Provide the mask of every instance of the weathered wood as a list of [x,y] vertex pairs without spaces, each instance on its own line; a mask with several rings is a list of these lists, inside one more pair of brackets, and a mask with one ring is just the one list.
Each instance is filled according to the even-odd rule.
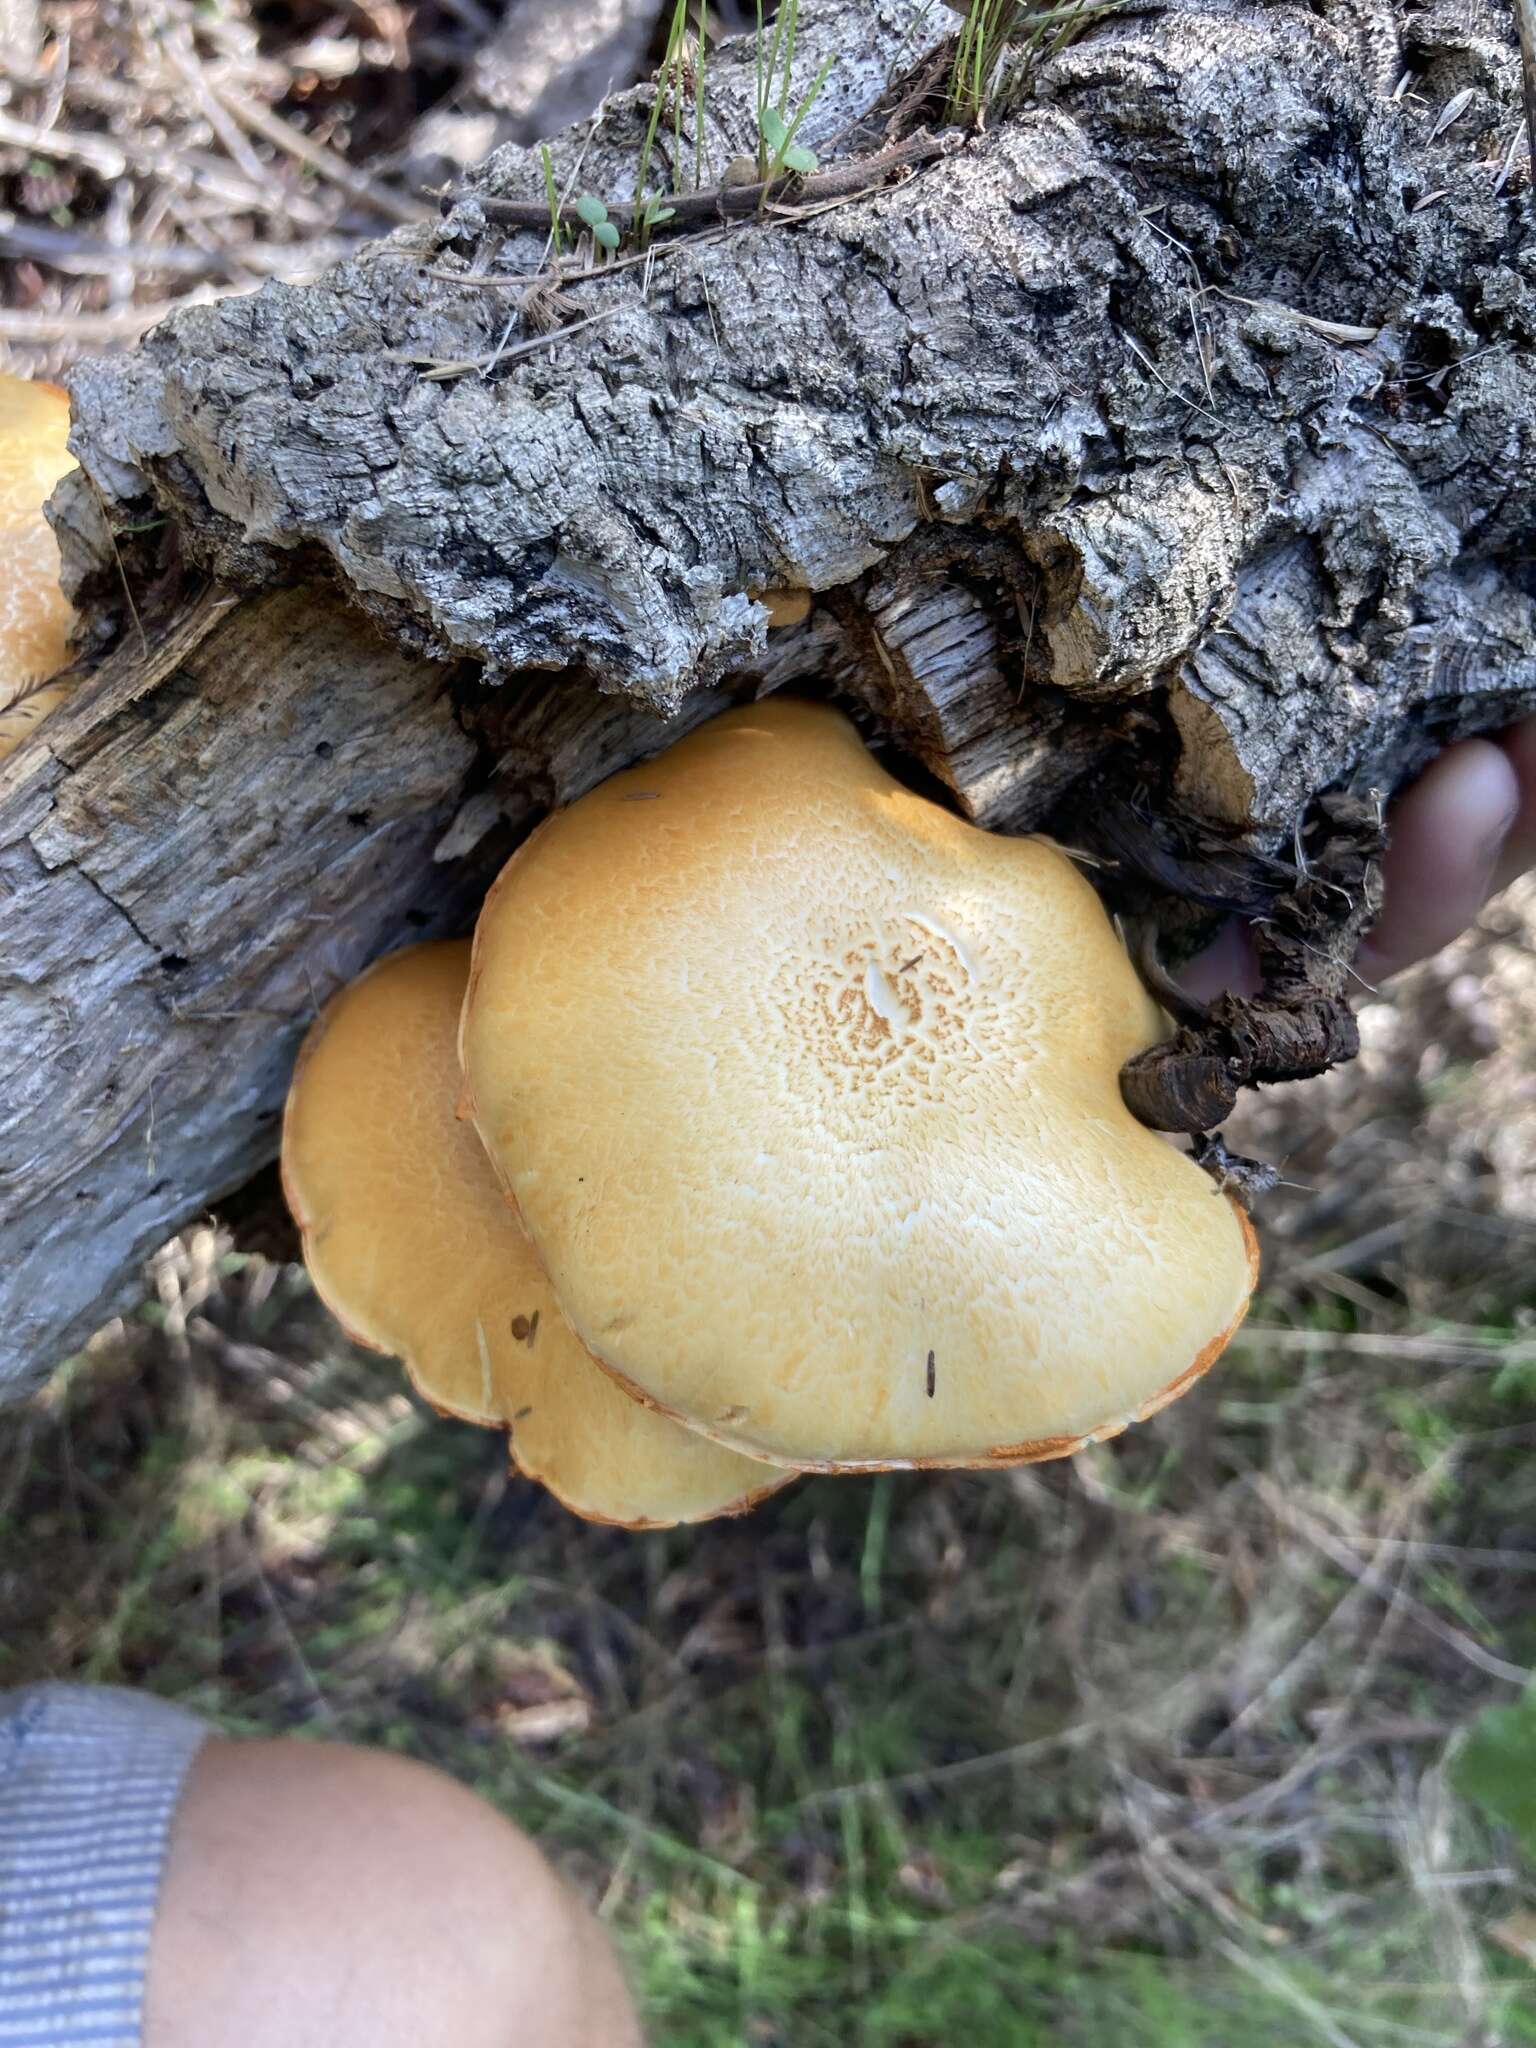
[[197,603],[148,659],[130,641],[0,771],[0,887],[5,933],[0,1005],[5,1077],[0,1093],[0,1382],[47,1366],[136,1288],[138,1260],[165,1236],[167,1223],[244,1179],[272,1148],[282,1077],[314,1001],[414,923],[430,931],[464,914],[467,877],[431,866],[432,841],[448,820],[475,751],[434,679],[333,599],[297,589],[240,608],[219,597]]
[[[389,627],[439,656],[473,655],[494,674],[566,662],[664,709],[762,645],[748,591],[780,583],[833,591],[880,567],[895,581],[935,529],[966,527],[992,544],[980,600],[996,639],[1032,621],[1011,673],[1099,710],[1145,699],[1163,728],[1175,802],[1210,821],[1286,832],[1315,790],[1346,777],[1391,785],[1444,736],[1494,723],[1536,698],[1536,618],[1522,561],[1532,513],[1536,378],[1525,337],[1536,310],[1519,262],[1531,236],[1524,170],[1499,180],[1519,121],[1519,56],[1507,12],[1490,1],[1396,18],[1386,9],[1169,8],[1104,21],[1041,70],[1028,99],[944,161],[830,212],[658,245],[656,263],[588,274],[562,286],[583,326],[507,354],[494,372],[430,380],[432,362],[491,363],[518,299],[449,282],[538,269],[544,235],[494,226],[500,201],[543,202],[543,171],[527,151],[498,151],[440,225],[406,230],[311,288],[280,287],[170,321],[138,353],[76,377],[83,462],[122,526],[168,513],[193,560],[232,580],[264,581],[320,556]],[[831,0],[807,20],[797,77],[831,51],[835,70],[801,130],[812,146],[877,156],[885,132],[858,115],[943,26],[919,0]],[[556,173],[621,203],[631,192],[650,99],[643,89],[554,146]],[[709,160],[751,147],[755,82],[749,43],[710,66]],[[71,546],[73,573],[105,590],[100,553]]]
[[[1442,741],[1536,705],[1536,612],[1528,567],[1536,508],[1536,298],[1527,171],[1508,162],[1520,115],[1514,30],[1495,0],[1440,0],[1409,15],[1356,0],[1335,9],[1189,4],[1103,19],[951,155],[827,210],[658,243],[653,265],[587,266],[528,304],[486,276],[538,271],[543,238],[495,226],[485,201],[538,201],[544,178],[528,152],[498,151],[440,223],[406,230],[308,288],[282,287],[172,319],[133,356],[83,367],[74,380],[82,480],[59,501],[67,563],[99,633],[126,636],[74,705],[0,772],[7,1078],[0,1107],[0,1380],[34,1373],[124,1293],[146,1245],[270,1153],[287,1060],[316,997],[386,944],[464,919],[486,874],[529,819],[738,690],[800,683],[859,703],[984,824],[1051,831],[1091,853],[1119,903],[1170,931],[1196,907],[1266,913],[1270,1009],[1197,1020],[1171,1054],[1202,1095],[1347,1046],[1339,987],[1372,884],[1368,794],[1391,789]],[[910,85],[948,24],[921,0],[832,0],[805,10],[792,99],[834,58],[801,135],[827,162],[869,157],[938,116]],[[644,88],[553,145],[557,178],[624,201],[652,103]],[[712,57],[706,154],[715,169],[754,146],[751,44]],[[769,643],[754,592],[789,585],[819,593],[809,622]],[[246,590],[307,578],[303,595],[187,604],[188,576]],[[138,654],[124,583],[179,636]],[[1167,1113],[1169,1067],[1146,1076],[1149,1115]],[[1323,844],[1338,855],[1301,874],[1289,849]]]

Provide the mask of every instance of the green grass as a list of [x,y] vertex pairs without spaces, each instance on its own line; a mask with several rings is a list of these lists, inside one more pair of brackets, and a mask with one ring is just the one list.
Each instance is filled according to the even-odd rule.
[[[1509,1725],[1479,1715],[1516,1694],[1368,1591],[1316,1542],[1317,1530],[1368,1560],[1383,1539],[1418,1544],[1383,1568],[1429,1613],[1505,1658],[1526,1642],[1535,1583],[1478,1561],[1536,1519],[1522,1281],[1505,1275],[1502,1318],[1458,1329],[1459,1369],[1430,1354],[1405,1365],[1349,1345],[1405,1321],[1386,1295],[1377,1314],[1279,1296],[1215,1376],[1156,1423],[1073,1464],[1018,1473],[806,1482],[744,1522],[640,1537],[580,1526],[506,1469],[494,1437],[428,1416],[387,1366],[341,1346],[297,1273],[226,1258],[206,1231],[164,1255],[161,1312],[97,1347],[36,1404],[0,1464],[2,1684],[51,1672],[139,1685],[189,1702],[235,1733],[280,1730],[379,1743],[446,1767],[533,1830],[603,1910],[626,1952],[656,2040],[668,2044],[1145,2044],[1156,2047],[1536,2039],[1528,1981],[1477,1933],[1533,1891],[1511,1868],[1517,1819],[1482,1797]],[[1456,1799],[1442,1765],[1463,1751],[1471,1760]],[[536,1720],[555,1701],[567,1732],[547,1739]]]
[[1461,1793],[1510,1832],[1517,1855],[1536,1870],[1536,1689],[1529,1689],[1513,1704],[1488,1708],[1474,1720],[1455,1762],[1455,1783]]
[[1064,4],[1031,5],[1029,0],[973,0],[960,23],[951,60],[946,111],[951,121],[982,124],[994,111],[1006,111],[1022,94],[1034,66],[1071,44],[1095,22],[1119,11],[1123,0],[1064,0]]

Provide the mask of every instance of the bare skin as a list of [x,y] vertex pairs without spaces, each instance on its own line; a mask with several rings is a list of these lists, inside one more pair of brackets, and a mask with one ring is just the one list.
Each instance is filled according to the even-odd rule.
[[1395,805],[1386,867],[1383,915],[1362,948],[1359,966],[1367,980],[1378,981],[1437,950],[1470,924],[1489,894],[1509,884],[1536,861],[1536,723],[1535,719],[1513,729],[1498,743],[1478,738],[1462,742],[1443,753]]
[[[1371,987],[1440,949],[1473,922],[1485,900],[1536,864],[1536,718],[1509,729],[1496,741],[1474,737],[1447,749],[1395,803],[1390,818],[1390,842],[1384,865],[1384,904],[1379,921],[1362,946],[1356,964],[1361,979]],[[1234,921],[1184,972],[1180,979],[1196,997],[1209,998],[1227,988],[1246,995],[1258,986],[1254,958],[1245,930]]]
[[176,1816],[150,1953],[142,2048],[355,2048],[642,2048],[641,2033],[607,1938],[526,1837],[471,1793],[438,1773],[394,1757],[331,1744],[212,1739],[197,1756]]

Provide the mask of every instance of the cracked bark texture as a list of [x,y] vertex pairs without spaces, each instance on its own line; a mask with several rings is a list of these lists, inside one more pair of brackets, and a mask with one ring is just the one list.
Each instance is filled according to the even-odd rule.
[[[940,161],[830,210],[658,245],[655,263],[563,281],[564,336],[519,328],[519,292],[484,282],[541,268],[543,236],[495,227],[485,202],[543,194],[537,158],[512,147],[490,157],[439,223],[404,230],[323,279],[177,315],[133,354],[74,374],[80,478],[55,500],[69,576],[104,645],[134,591],[148,646],[129,630],[75,705],[0,771],[12,1076],[0,1101],[0,1379],[35,1374],[128,1289],[140,1253],[271,1153],[287,1061],[314,999],[377,950],[467,916],[488,871],[535,814],[741,689],[810,685],[857,703],[984,825],[1049,831],[1096,855],[1118,903],[1175,935],[1193,914],[1302,900],[1288,850],[1329,840],[1341,796],[1363,816],[1444,741],[1536,706],[1531,563],[1536,297],[1514,29],[1501,7],[1447,1],[1402,11],[1352,4],[1171,6],[1102,20]],[[832,162],[934,116],[888,89],[932,56],[948,23],[921,0],[827,0],[802,22],[796,89],[835,60],[801,135]],[[614,200],[630,195],[651,95],[644,87],[552,144],[557,178]],[[715,172],[752,145],[751,45],[711,60],[705,153]],[[790,586],[817,593],[808,624],[769,643],[755,591]],[[304,581],[304,594],[187,601],[189,578],[229,593]],[[1225,1031],[1256,1075],[1269,1069],[1238,1018]],[[1365,881],[1337,928],[1351,942],[1371,893]],[[496,366],[435,380],[431,364],[489,361]]]
[[[1421,739],[1496,721],[1536,693],[1525,549],[1533,491],[1528,196],[1523,175],[1494,188],[1519,120],[1514,30],[1495,7],[1331,15],[1277,7],[1149,12],[1103,23],[1038,75],[1026,100],[947,160],[865,200],[797,224],[748,229],[567,290],[593,325],[481,375],[426,381],[421,361],[485,359],[517,297],[448,283],[443,273],[536,270],[543,238],[489,228],[480,197],[540,197],[543,176],[526,151],[496,152],[440,226],[405,231],[312,288],[277,287],[170,321],[137,354],[77,373],[78,446],[97,491],[124,526],[164,511],[198,565],[238,583],[266,582],[323,559],[365,608],[423,652],[476,658],[494,675],[560,664],[665,709],[762,645],[749,591],[776,584],[835,591],[884,566],[935,525],[980,527],[1011,555],[990,577],[996,614],[1023,599],[1036,628],[1015,677],[1100,708],[1156,693],[1178,745],[1172,792],[1188,810],[1238,826],[1288,827],[1311,794],[1344,776],[1397,780]],[[821,11],[797,54],[807,80],[825,47],[858,51],[828,85],[802,131],[824,150],[934,29],[917,0],[846,0]],[[641,91],[555,148],[557,171],[615,199],[631,188],[649,96]],[[711,69],[707,155],[716,167],[751,143],[751,45]],[[1441,134],[1441,111],[1465,89],[1472,97]],[[88,578],[94,554],[73,547],[72,572]]]

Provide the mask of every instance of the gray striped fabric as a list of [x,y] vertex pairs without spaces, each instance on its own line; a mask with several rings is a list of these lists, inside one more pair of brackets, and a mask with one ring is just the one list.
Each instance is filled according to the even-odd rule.
[[208,1730],[190,1714],[151,1697],[111,1688],[46,1685],[0,1694],[0,2048],[138,2048],[147,1954],[170,1822],[188,1765]]

